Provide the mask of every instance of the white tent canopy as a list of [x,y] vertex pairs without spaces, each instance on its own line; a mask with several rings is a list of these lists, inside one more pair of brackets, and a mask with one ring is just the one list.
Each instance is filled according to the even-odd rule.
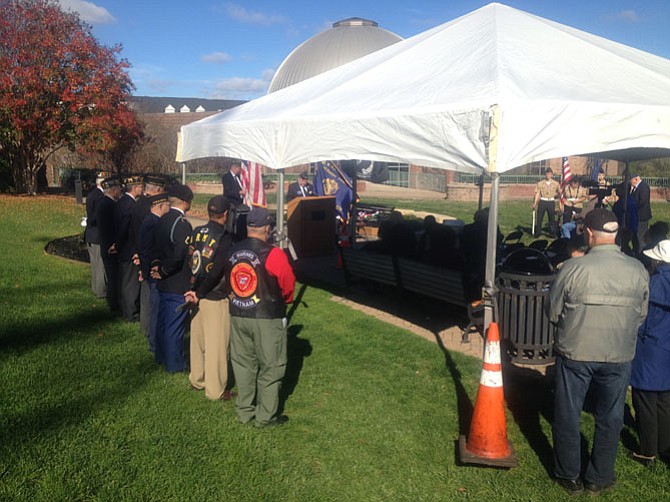
[[182,127],[181,161],[213,156],[235,157],[255,161],[275,169],[321,160],[356,159],[396,161],[473,172],[486,168],[503,172],[529,162],[562,156],[617,151],[612,157],[624,159],[670,155],[670,61],[500,4],[490,4],[462,17],[327,72],[235,108]]

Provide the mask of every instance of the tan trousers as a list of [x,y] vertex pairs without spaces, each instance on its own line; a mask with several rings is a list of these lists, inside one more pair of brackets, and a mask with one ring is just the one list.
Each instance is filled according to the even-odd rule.
[[189,379],[192,386],[199,389],[204,388],[206,397],[212,400],[217,400],[221,398],[228,382],[228,351],[230,336],[230,320],[228,303],[227,299],[216,301],[203,299],[199,301],[198,310],[191,322],[190,349],[190,372]]

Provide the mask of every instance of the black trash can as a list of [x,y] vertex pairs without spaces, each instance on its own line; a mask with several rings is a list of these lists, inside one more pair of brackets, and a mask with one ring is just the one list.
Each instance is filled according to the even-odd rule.
[[554,362],[553,347],[555,328],[549,321],[546,309],[550,287],[555,278],[554,270],[549,260],[541,251],[530,248],[522,248],[511,253],[504,261],[497,276],[499,325],[502,339],[507,341],[508,353],[514,363],[533,364],[546,364]]

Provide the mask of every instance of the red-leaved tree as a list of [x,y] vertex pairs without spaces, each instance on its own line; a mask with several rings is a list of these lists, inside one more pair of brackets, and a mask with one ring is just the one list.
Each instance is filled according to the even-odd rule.
[[127,105],[127,99],[133,87],[127,72],[128,62],[119,57],[121,46],[108,47],[101,45],[91,33],[91,28],[81,20],[76,13],[64,12],[54,0],[0,0],[0,127],[0,154],[11,167],[14,185],[17,192],[36,192],[37,172],[44,168],[48,158],[59,148],[109,154],[116,150],[132,149],[134,144],[141,139],[142,133],[134,114]]

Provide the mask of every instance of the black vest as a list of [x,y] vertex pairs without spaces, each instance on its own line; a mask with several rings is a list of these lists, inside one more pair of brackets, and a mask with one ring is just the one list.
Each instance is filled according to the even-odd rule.
[[[206,224],[195,228],[191,240],[191,269],[193,285],[193,289],[197,291],[205,277],[212,267],[214,255],[222,241],[225,233],[225,227],[215,222],[210,221]],[[223,299],[226,297],[225,286],[225,281],[221,281],[218,285],[211,290],[207,295],[207,299]]]
[[230,314],[237,317],[267,319],[274,319],[286,317],[286,306],[276,278],[267,273],[265,266],[269,254],[274,246],[258,239],[248,238],[236,244],[231,248],[226,275],[230,293]]

